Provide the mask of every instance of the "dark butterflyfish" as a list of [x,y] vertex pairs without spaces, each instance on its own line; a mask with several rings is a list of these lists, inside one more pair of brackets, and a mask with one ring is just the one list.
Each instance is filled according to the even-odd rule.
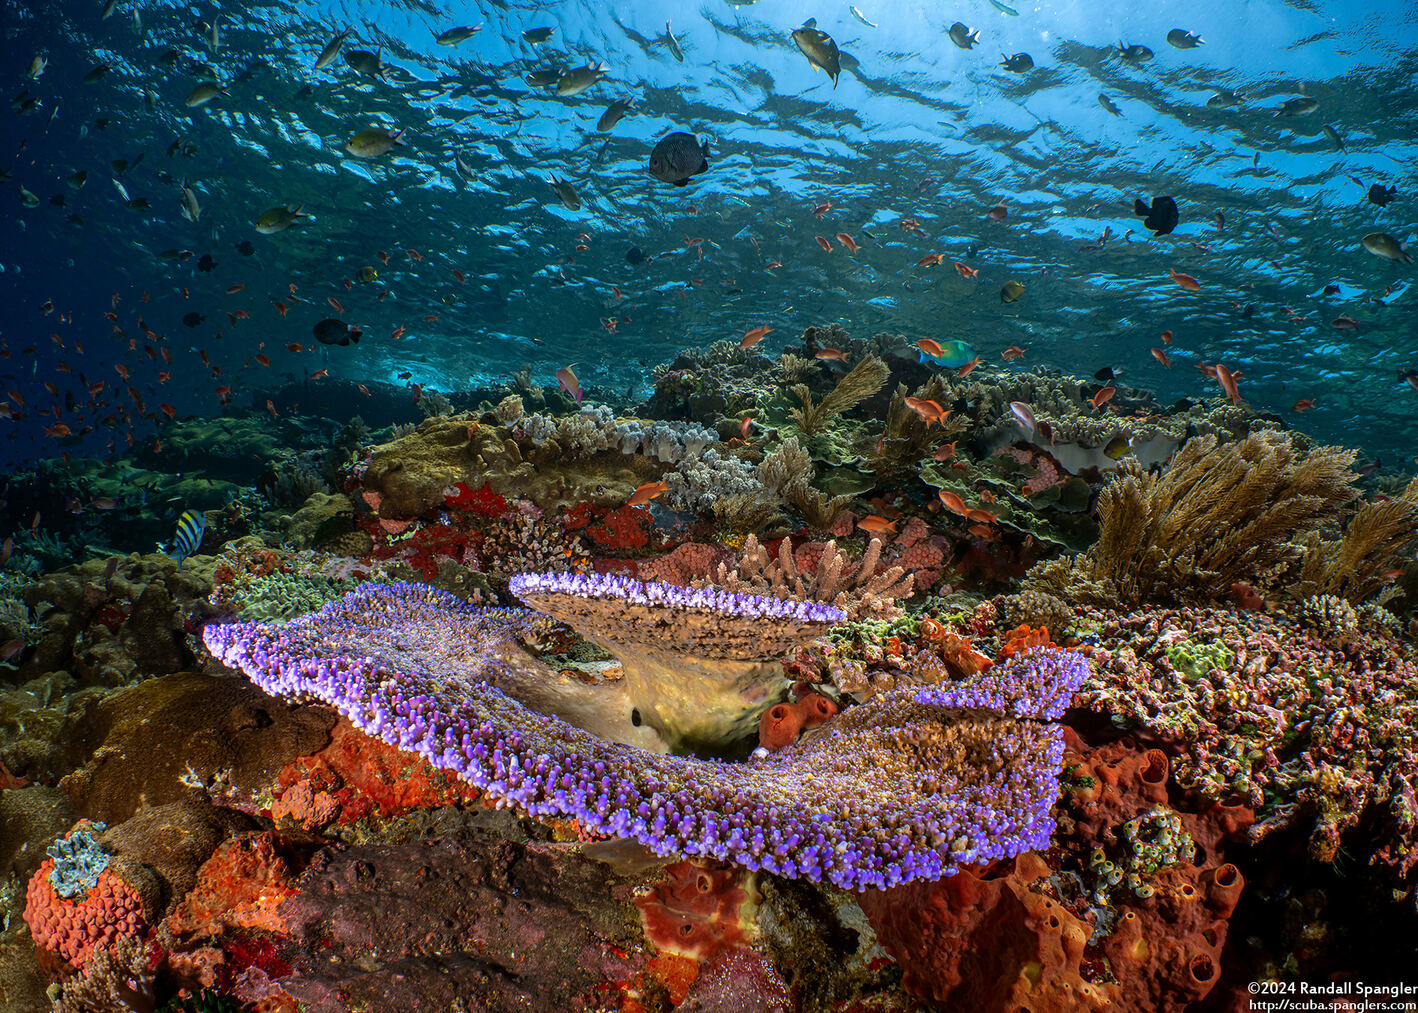
[[194,328],[198,326],[204,322],[206,318],[197,312],[193,311],[186,314],[182,319],[184,325]]
[[647,258],[645,253],[638,247],[633,247],[626,253],[626,259],[629,264],[633,265],[637,265],[645,262]]
[[711,154],[708,142],[699,142],[693,135],[683,132],[674,132],[661,139],[652,150],[649,162],[649,171],[657,179],[676,186],[685,186],[691,177],[705,172],[710,168],[707,159]]
[[172,546],[161,550],[177,561],[180,570],[185,559],[196,553],[200,547],[205,531],[206,520],[203,512],[189,509],[184,512],[179,520]]
[[1115,381],[1115,374],[1111,367],[1106,366],[1094,373],[1094,378],[1102,382],[1109,383]]
[[240,255],[247,257],[252,256],[255,252],[255,246],[248,240],[244,240],[235,244],[235,248]]
[[209,253],[202,255],[198,262],[198,267],[202,272],[209,273],[215,270],[218,265]]
[[1368,188],[1367,198],[1371,203],[1380,207],[1386,207],[1398,194],[1396,187],[1388,187],[1375,183]]
[[812,18],[790,34],[795,44],[814,69],[821,69],[829,76],[835,89],[840,74],[841,64],[841,55],[835,42],[830,35],[816,28],[816,19]]
[[362,334],[360,329],[348,325],[343,321],[336,318],[326,318],[315,324],[312,329],[314,337],[322,344],[331,345],[347,346],[352,343],[357,343]]
[[1139,199],[1134,200],[1134,213],[1143,219],[1143,224],[1157,235],[1170,234],[1179,222],[1179,213],[1174,198],[1164,196],[1154,198],[1150,206]]

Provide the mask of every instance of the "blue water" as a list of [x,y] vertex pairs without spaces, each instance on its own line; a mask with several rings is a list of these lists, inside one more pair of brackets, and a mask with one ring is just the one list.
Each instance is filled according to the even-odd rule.
[[[155,438],[167,416],[220,413],[216,387],[231,385],[232,407],[261,407],[274,389],[324,367],[332,378],[465,390],[530,365],[539,383],[573,360],[588,392],[647,392],[648,368],[679,350],[769,325],[768,351],[792,343],[805,325],[840,320],[855,337],[883,331],[969,341],[999,368],[1060,367],[1086,375],[1105,365],[1165,402],[1218,391],[1193,365],[1220,361],[1243,372],[1242,396],[1317,435],[1411,467],[1415,395],[1396,373],[1418,365],[1412,266],[1377,258],[1358,241],[1373,230],[1411,238],[1418,145],[1418,6],[1411,3],[1197,3],[1184,5],[1060,3],[997,5],[860,1],[869,28],[838,3],[568,3],[526,7],[390,3],[223,5],[215,54],[203,28],[216,6],[121,2],[105,21],[97,3],[7,5],[3,11],[6,108],[0,226],[1,390],[21,393],[26,419],[5,421],[5,463]],[[711,170],[680,190],[647,175],[649,148],[671,130],[695,131],[711,143]],[[313,72],[319,48],[346,24],[356,29],[346,48],[382,48],[388,80],[360,78],[343,60]],[[524,82],[527,71],[606,61],[608,78],[570,99]],[[789,33],[811,17],[844,52],[837,88],[794,47]],[[1134,197],[1175,196],[1182,222],[1172,235],[1151,240],[1131,210]],[[344,141],[372,125],[403,128],[405,145],[371,162],[348,156]],[[333,312],[330,296],[365,333],[358,346],[319,346],[309,328]],[[273,237],[256,234],[252,221],[276,204],[302,205],[314,220]],[[213,65],[232,98],[187,110],[196,61]],[[637,108],[608,135],[594,130],[599,114],[617,97]],[[551,173],[574,182],[585,206],[569,212],[546,181]],[[481,33],[456,48],[435,45],[434,32],[483,23]],[[964,52],[945,33],[955,19],[980,30],[980,44]],[[1321,103],[1309,116],[1276,117],[1281,102],[1302,95]],[[1399,197],[1384,210],[1364,199],[1371,182],[1398,186]],[[197,224],[179,216],[184,177],[204,208]],[[1164,40],[1172,27],[1202,35],[1203,47],[1179,51]],[[1023,76],[1000,69],[1002,55],[1029,52],[1036,68]],[[1156,59],[1135,65],[1118,56],[1119,42],[1150,46]],[[44,436],[54,405],[78,438]],[[1189,294],[1167,279],[1171,268],[1197,277],[1203,290]],[[1171,371],[1148,353],[1172,329]],[[1022,299],[1003,305],[999,286],[1013,278],[1027,285]],[[1219,88],[1245,94],[1231,109],[1206,104]],[[22,76],[36,52],[50,59],[38,81]],[[554,27],[546,45],[526,45],[523,30]],[[113,178],[152,210],[126,209]],[[476,167],[472,182],[454,171],[455,150]],[[685,55],[678,63],[666,40],[667,15]],[[113,70],[91,85],[80,80],[100,60]],[[630,247],[666,256],[632,267]],[[980,269],[977,282],[959,277],[952,260]],[[1329,326],[1341,314],[1359,321],[1357,332]],[[79,192],[64,181],[81,168],[90,174]],[[1010,344],[1027,350],[1022,361],[1000,362]],[[945,254],[939,267],[914,266],[931,252]],[[1302,418],[1291,407],[1304,397],[1317,407]],[[861,245],[850,257],[837,232]],[[41,201],[25,208],[19,185]],[[1003,223],[985,212],[1004,201]]]

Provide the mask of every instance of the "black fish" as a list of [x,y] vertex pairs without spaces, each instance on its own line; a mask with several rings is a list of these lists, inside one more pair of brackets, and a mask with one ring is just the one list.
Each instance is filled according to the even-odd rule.
[[1143,224],[1157,235],[1170,234],[1179,222],[1179,213],[1174,199],[1164,196],[1153,199],[1150,207],[1139,199],[1135,199],[1134,213],[1143,218]]
[[1102,382],[1113,382],[1115,378],[1115,374],[1111,368],[1106,366],[1094,373],[1094,378]]
[[215,270],[218,265],[213,259],[210,253],[202,255],[198,263],[198,267],[202,272],[209,273]]
[[649,162],[649,170],[656,179],[681,187],[686,186],[690,177],[707,171],[709,167],[707,160],[711,153],[707,141],[701,144],[693,135],[683,132],[674,132],[661,139],[652,150]]
[[636,265],[642,263],[647,259],[645,253],[638,247],[633,247],[626,253],[626,259],[629,264]]
[[1023,73],[1033,69],[1034,63],[1028,53],[1019,53],[1004,58],[1002,65],[1003,69],[1016,73]]
[[205,321],[205,317],[194,311],[188,313],[183,317],[182,321],[186,326],[195,328]]
[[235,244],[235,248],[240,255],[248,257],[253,255],[255,251],[254,245],[247,239]]
[[1371,203],[1380,207],[1386,207],[1397,195],[1396,187],[1385,187],[1378,183],[1371,185],[1368,191],[1368,199]]
[[357,343],[362,333],[360,329],[348,326],[344,321],[334,318],[326,318],[314,325],[312,331],[316,339],[323,344],[332,345],[347,346],[352,342]]

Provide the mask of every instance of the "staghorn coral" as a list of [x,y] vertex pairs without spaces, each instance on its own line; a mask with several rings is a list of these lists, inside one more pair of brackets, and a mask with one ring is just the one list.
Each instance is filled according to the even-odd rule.
[[884,385],[890,374],[889,367],[877,356],[868,356],[852,368],[820,402],[814,404],[810,389],[804,384],[796,384],[792,390],[802,404],[801,408],[792,409],[792,416],[801,432],[807,435],[819,434],[831,419],[845,412],[873,395]]
[[[738,564],[732,568],[720,563],[712,584],[724,589],[798,600],[831,601],[850,621],[870,617],[883,619],[899,617],[902,613],[895,601],[915,593],[914,576],[897,566],[877,572],[882,550],[880,540],[873,538],[861,563],[854,571],[846,571],[846,559],[833,540],[827,543],[814,573],[809,578],[799,567],[793,556],[790,539],[782,539],[776,558],[771,556],[754,535],[749,535]],[[695,587],[711,586],[709,581],[695,581]]]
[[[962,863],[1007,857],[1048,842],[1064,744],[1058,727],[1041,720],[942,710],[916,701],[908,689],[845,710],[814,736],[777,753],[735,764],[659,755],[597,738],[556,718],[533,711],[494,687],[514,664],[512,636],[536,616],[514,610],[481,610],[419,585],[365,587],[317,613],[277,629],[247,624],[207,626],[203,639],[219,659],[240,669],[268,692],[331,703],[356,726],[457,773],[489,796],[533,816],[564,815],[599,833],[632,837],[657,854],[711,857],[788,877],[830,882],[848,890],[938,878]],[[742,618],[745,637],[753,633],[752,616],[827,616],[827,606],[700,592]]]
[[1418,536],[1418,479],[1413,479],[1397,497],[1360,504],[1338,541],[1325,541],[1317,531],[1310,534],[1296,580],[1287,583],[1286,591],[1293,598],[1308,598],[1317,595],[1337,595],[1356,606],[1374,597],[1386,585],[1385,573],[1401,565],[1400,555]]
[[1352,452],[1322,446],[1301,459],[1286,435],[1263,431],[1219,448],[1214,437],[1193,438],[1160,475],[1146,473],[1134,462],[1126,462],[1119,477],[1102,492],[1099,504],[1101,527],[1098,543],[1082,554],[1037,564],[1028,574],[1026,588],[1072,601],[1132,605],[1154,600],[1221,600],[1236,582],[1260,583],[1301,553],[1290,539],[1316,528],[1354,497]]

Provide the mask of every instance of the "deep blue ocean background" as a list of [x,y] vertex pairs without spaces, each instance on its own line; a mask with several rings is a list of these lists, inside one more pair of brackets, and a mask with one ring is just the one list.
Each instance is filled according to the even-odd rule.
[[[859,19],[845,3],[553,3],[173,4],[120,0],[105,20],[100,2],[6,4],[1,15],[7,108],[0,111],[0,305],[0,394],[23,419],[2,420],[4,467],[63,451],[93,453],[154,437],[167,415],[220,414],[217,388],[230,385],[232,407],[261,407],[272,390],[324,368],[332,378],[457,390],[497,382],[525,365],[542,384],[573,360],[587,390],[648,393],[648,369],[681,349],[769,326],[768,351],[794,342],[805,325],[839,321],[853,334],[966,339],[993,365],[1011,344],[1027,353],[1006,368],[1056,367],[1086,375],[1104,366],[1165,402],[1217,391],[1195,364],[1221,362],[1243,373],[1242,396],[1313,433],[1412,470],[1418,396],[1398,375],[1418,363],[1412,266],[1373,256],[1359,242],[1370,231],[1412,238],[1418,156],[1418,3],[1213,2],[1178,4],[858,2]],[[657,182],[645,172],[651,146],[674,129],[709,140],[711,170],[683,189]],[[837,87],[798,53],[789,33],[812,17],[844,53]],[[526,73],[605,61],[607,78],[573,98],[525,82]],[[347,48],[380,49],[385,79],[362,77],[341,59],[315,72],[320,47],[348,26]],[[1172,235],[1151,239],[1131,211],[1134,197],[1175,196],[1182,222]],[[406,144],[371,162],[345,153],[344,142],[370,125],[402,128]],[[313,341],[311,325],[334,314],[328,296],[365,332],[360,344],[334,348]],[[272,237],[254,232],[257,215],[278,204],[301,205],[313,220]],[[186,108],[201,63],[212,66],[231,98]],[[635,112],[606,134],[595,123],[613,99],[633,100]],[[547,182],[550,174],[573,181],[586,203],[570,212]],[[484,26],[458,47],[437,46],[434,34],[457,25]],[[1305,95],[1320,102],[1307,116],[1276,116],[1282,102]],[[180,216],[184,178],[203,206],[198,223]],[[1201,48],[1177,50],[1164,37],[1176,27],[1201,35]],[[946,36],[954,20],[980,31],[968,52]],[[1002,56],[1025,52],[1035,65],[1023,75],[1001,69]],[[1386,209],[1365,199],[1373,182],[1399,189]],[[1123,60],[1118,43],[1149,46],[1150,62]],[[1025,296],[1005,305],[999,287],[1010,278],[1025,283]],[[1148,352],[1171,330],[1170,371]],[[1200,293],[1171,283],[1171,269],[1197,277]],[[538,26],[555,29],[542,46],[521,37]],[[24,76],[37,53],[49,60],[38,80]],[[957,259],[981,272],[968,281],[950,266]],[[681,63],[668,45],[666,19],[684,51]],[[454,168],[458,151],[475,170],[467,181]],[[45,435],[60,420],[77,435]],[[628,264],[632,246],[653,259]]]

